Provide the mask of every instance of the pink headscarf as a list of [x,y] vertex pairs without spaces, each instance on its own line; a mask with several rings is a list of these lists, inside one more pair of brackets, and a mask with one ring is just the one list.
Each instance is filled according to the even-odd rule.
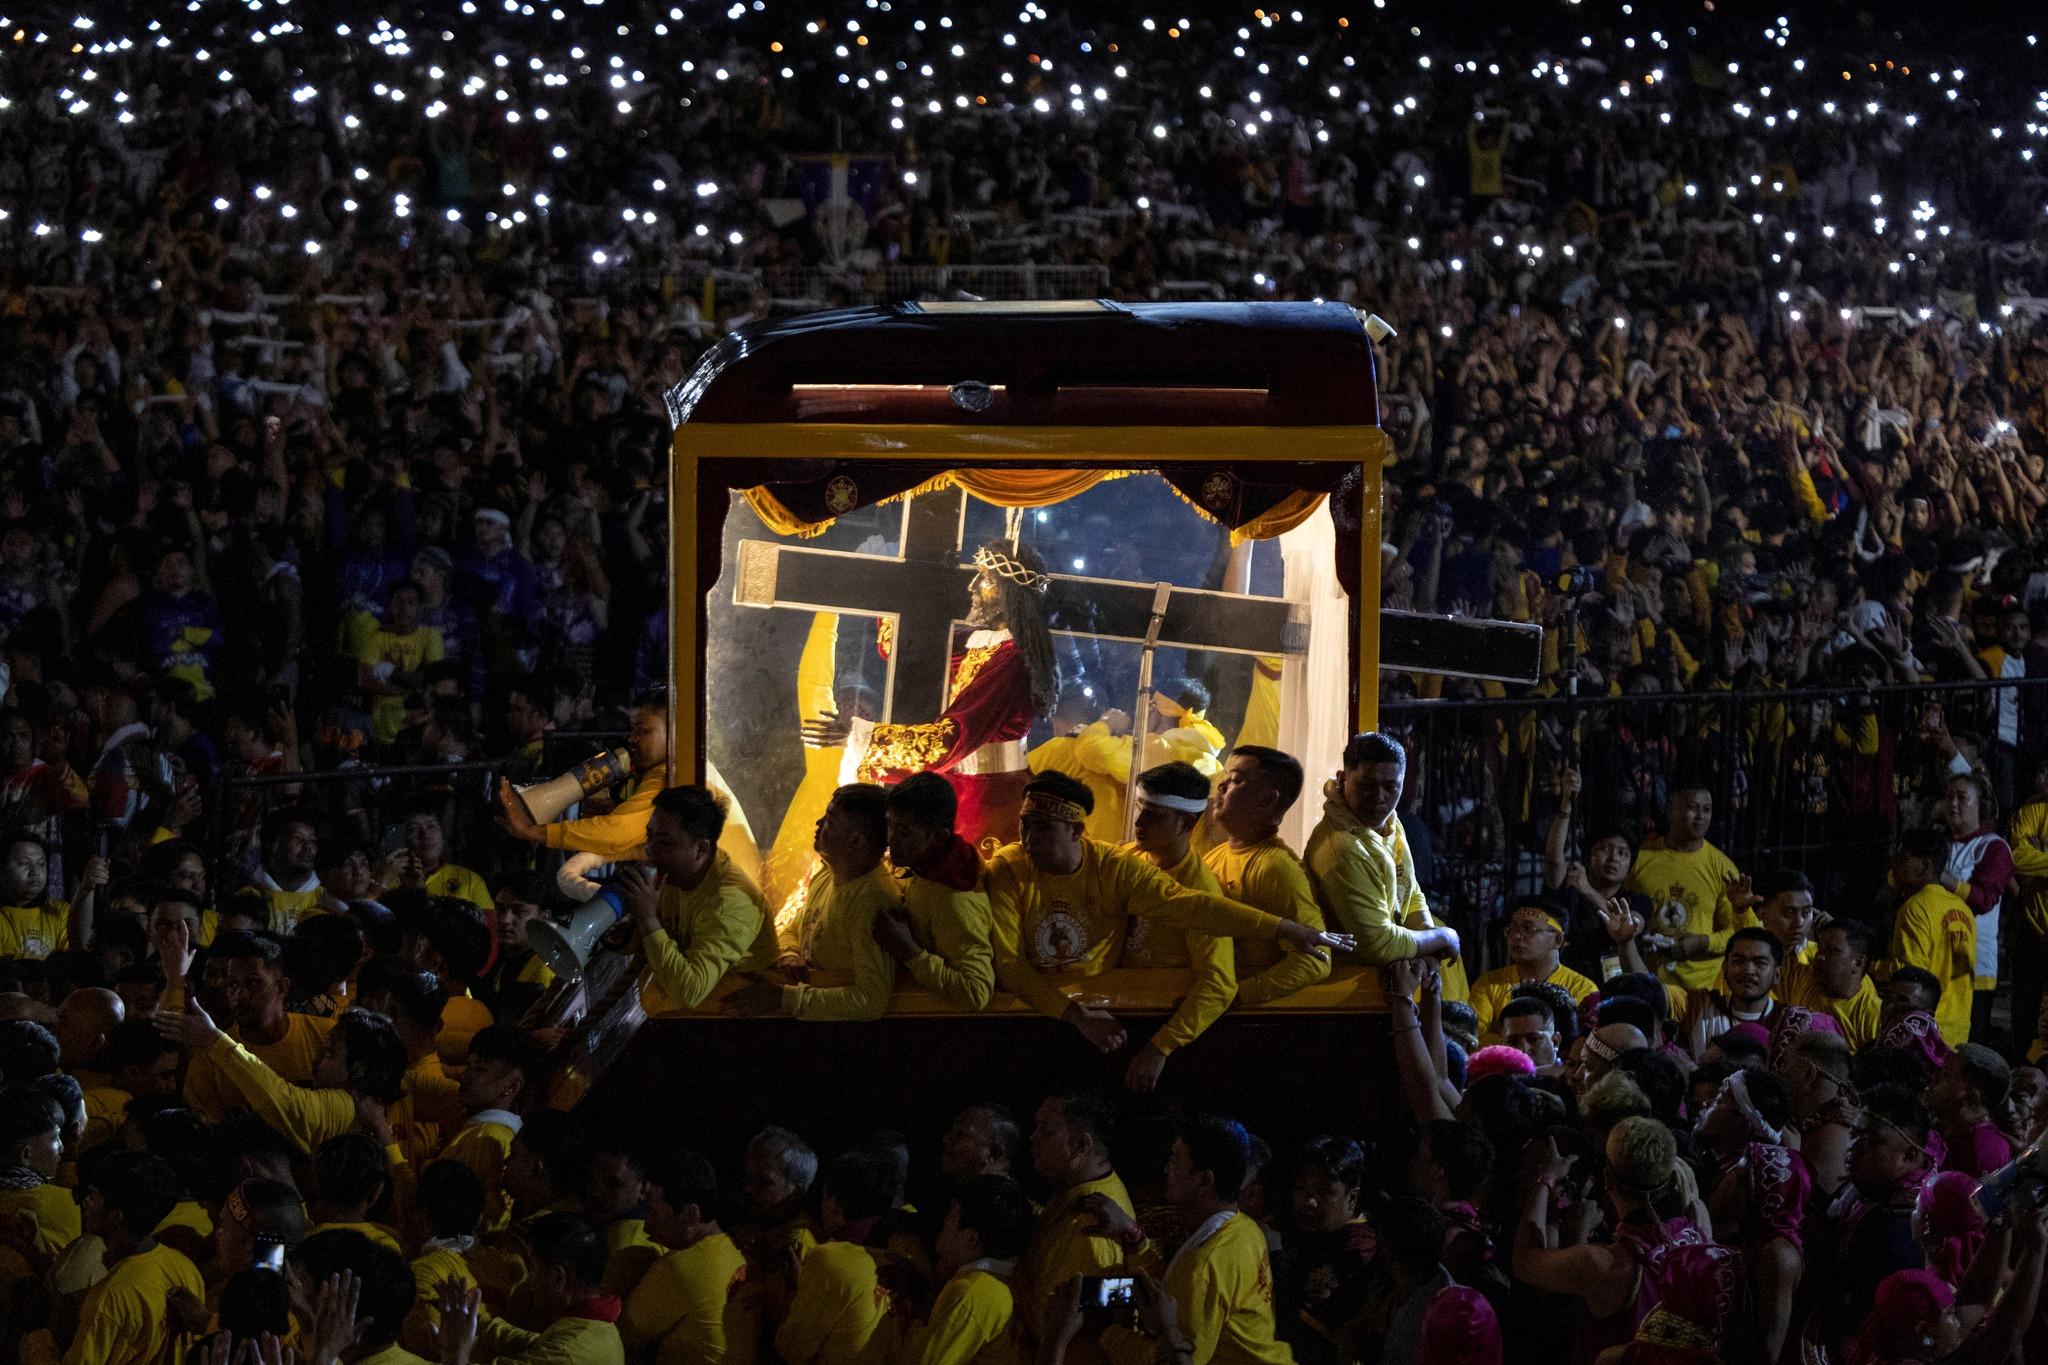
[[1878,1286],[1872,1310],[1865,1320],[1858,1338],[1851,1343],[1848,1355],[1850,1365],[1880,1365],[1887,1361],[1925,1359],[1926,1345],[1940,1317],[1954,1305],[1956,1292],[1931,1270],[1903,1270],[1888,1275]]
[[1986,1226],[1972,1198],[1978,1183],[1974,1178],[1960,1172],[1946,1171],[1930,1175],[1922,1184],[1916,1203],[1916,1217],[1923,1226],[1929,1268],[1950,1285],[1957,1284],[1986,1238]]
[[1803,1250],[1802,1227],[1812,1182],[1806,1163],[1782,1145],[1750,1143],[1744,1153],[1745,1179],[1750,1196],[1749,1245],[1762,1246],[1780,1237],[1790,1242],[1795,1249]]
[[1501,1330],[1493,1307],[1474,1289],[1453,1285],[1440,1290],[1431,1301],[1424,1315],[1417,1365],[1500,1365],[1502,1354]]
[[1519,1049],[1504,1045],[1496,1044],[1481,1048],[1471,1056],[1467,1063],[1467,1080],[1469,1085],[1493,1075],[1526,1076],[1535,1074],[1536,1066],[1532,1059]]
[[1771,1069],[1781,1073],[1792,1048],[1804,1033],[1812,1031],[1842,1034],[1839,1024],[1832,1016],[1814,1011],[1802,1006],[1788,1006],[1778,1011],[1771,1030],[1768,1056]]
[[1658,1302],[1639,1325],[1626,1357],[1634,1365],[1691,1365],[1722,1360],[1721,1343],[1725,1340],[1741,1287],[1742,1259],[1739,1252],[1713,1243],[1659,1247],[1650,1266],[1658,1283]]
[[1727,1030],[1725,1036],[1743,1038],[1755,1043],[1768,1053],[1770,1042],[1770,1033],[1762,1024],[1754,1022],[1744,1022],[1733,1025]]
[[1949,1055],[1950,1049],[1941,1036],[1934,1017],[1924,1011],[1913,1011],[1896,1021],[1879,1036],[1878,1043],[1920,1054],[1932,1069],[1938,1069]]

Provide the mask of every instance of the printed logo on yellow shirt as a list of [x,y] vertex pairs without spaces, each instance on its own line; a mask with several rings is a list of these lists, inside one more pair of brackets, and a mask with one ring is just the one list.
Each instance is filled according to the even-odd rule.
[[1664,897],[1653,909],[1650,928],[1669,936],[1679,936],[1686,933],[1692,914],[1692,900],[1683,886],[1675,885],[1667,890]]
[[25,958],[36,959],[47,958],[54,949],[38,933],[31,931],[22,937],[20,955]]
[[1072,912],[1070,903],[1062,899],[1053,901],[1037,925],[1033,935],[1033,953],[1039,968],[1056,968],[1080,962],[1087,955],[1088,937],[1084,923]]

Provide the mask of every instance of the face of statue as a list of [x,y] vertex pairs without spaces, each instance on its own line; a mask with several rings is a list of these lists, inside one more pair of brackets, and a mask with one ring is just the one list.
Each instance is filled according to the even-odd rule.
[[976,575],[970,586],[970,598],[967,622],[977,628],[992,629],[1001,627],[1004,622],[999,582],[995,575],[985,570]]

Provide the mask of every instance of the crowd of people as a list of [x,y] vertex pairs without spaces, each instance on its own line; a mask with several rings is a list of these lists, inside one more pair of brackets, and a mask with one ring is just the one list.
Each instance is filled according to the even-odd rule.
[[[1996,1361],[2042,1348],[2043,1174],[2016,1158],[2048,1127],[2048,525],[2048,370],[2035,35],[1862,25],[1561,11],[1494,33],[1430,12],[1144,16],[1126,8],[885,5],[796,19],[771,6],[470,6],[331,16],[202,0],[173,14],[0,24],[0,1107],[0,1353],[73,1365],[526,1361],[1441,1361],[1664,1360]],[[1021,840],[983,864],[940,781],[839,789],[803,897],[772,908],[732,856],[722,795],[662,784],[667,392],[716,339],[752,321],[1025,266],[1075,268],[1116,298],[1333,298],[1393,320],[1377,375],[1388,433],[1386,604],[1544,624],[1545,676],[1517,711],[1454,706],[1499,691],[1474,681],[1389,676],[1386,735],[1358,737],[1334,777],[1259,745],[1143,773],[1131,847],[1085,837],[1093,793],[1055,771],[1033,778]],[[568,911],[554,872],[564,852],[625,860],[609,889],[645,964],[648,1011],[870,1020],[910,990],[970,1013],[1022,1002],[1110,1057],[1122,1096],[1066,1088],[1026,1115],[977,1102],[945,1134],[876,1132],[825,1161],[792,1129],[758,1133],[736,1169],[555,1107],[550,970],[526,932]],[[1230,1017],[1384,971],[1398,1096],[1382,1129],[1267,1147],[1257,1111],[1219,1117],[1178,1088],[1173,1058]],[[624,731],[636,776],[610,812],[542,823],[480,780],[553,777],[551,733]],[[1074,984],[1125,968],[1185,970],[1187,991],[1158,1026]],[[1280,816],[1321,796],[1314,838],[1286,848]],[[1170,1126],[1128,1121],[1148,1092],[1172,1102]]]

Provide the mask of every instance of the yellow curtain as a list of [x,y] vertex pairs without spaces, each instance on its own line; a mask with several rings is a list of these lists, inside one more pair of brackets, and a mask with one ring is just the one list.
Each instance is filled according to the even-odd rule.
[[[879,501],[886,503],[952,487],[961,488],[978,499],[1001,507],[1042,508],[1068,500],[1107,480],[1123,478],[1147,471],[1086,469],[1011,469],[965,468],[945,471],[904,492]],[[1323,505],[1325,494],[1302,491],[1288,496],[1265,513],[1231,533],[1231,544],[1274,538],[1299,525]],[[803,521],[763,485],[741,491],[745,501],[773,534],[806,538],[818,536],[832,524],[831,518],[814,523]],[[1183,501],[1205,519],[1216,520],[1208,511],[1181,495]]]

